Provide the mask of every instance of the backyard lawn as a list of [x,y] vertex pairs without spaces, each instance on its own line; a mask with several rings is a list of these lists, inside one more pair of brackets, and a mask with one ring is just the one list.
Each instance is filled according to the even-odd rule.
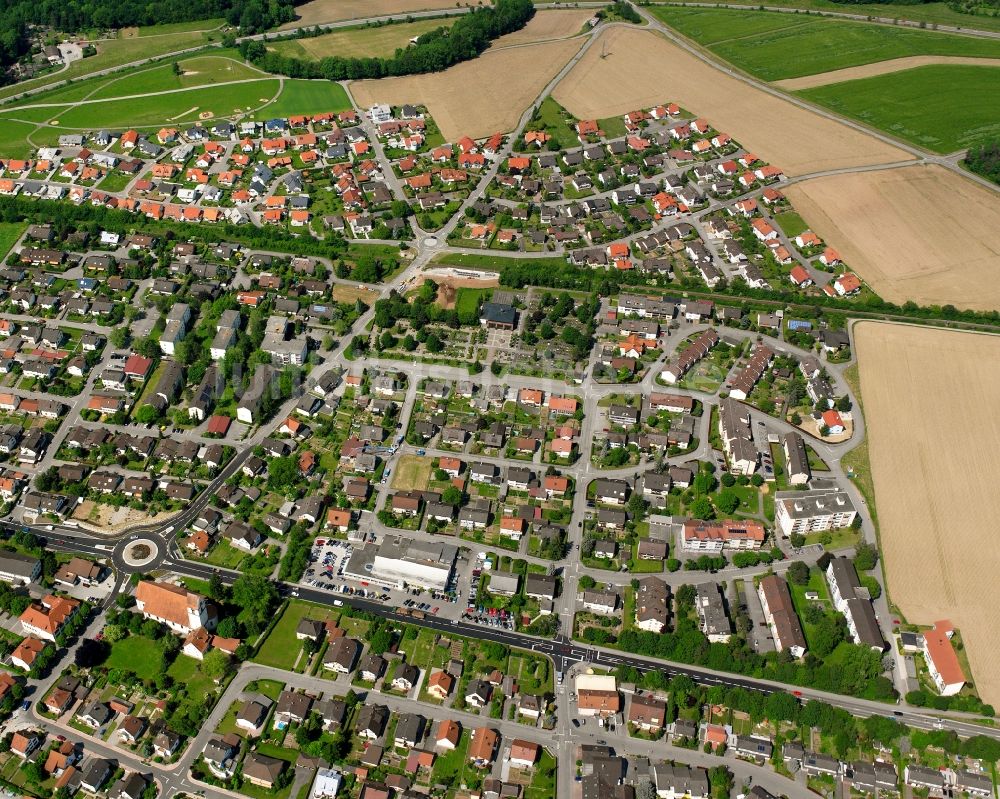
[[0,259],[5,259],[6,255],[13,247],[23,233],[26,228],[26,223],[17,222],[15,223],[0,223]]
[[152,639],[139,635],[131,635],[113,643],[110,655],[105,665],[110,669],[119,669],[134,672],[141,680],[153,680],[160,674],[163,663],[162,651],[157,643]]
[[306,617],[323,621],[337,618],[339,613],[330,608],[299,601],[292,601],[287,606],[281,618],[273,628],[253,659],[257,663],[282,669],[291,670],[302,649],[302,642],[296,638],[296,630],[300,621]]

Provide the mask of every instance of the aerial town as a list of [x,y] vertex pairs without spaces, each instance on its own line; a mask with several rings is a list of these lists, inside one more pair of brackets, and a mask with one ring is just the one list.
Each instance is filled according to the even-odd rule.
[[11,35],[0,46],[0,658],[0,789],[5,797],[334,799],[989,799],[997,794],[1000,631],[983,589],[1000,565],[991,525],[1000,509],[990,460],[971,457],[1000,440],[990,400],[1000,388],[1000,282],[1000,110],[966,100],[996,92],[1000,29],[995,12],[938,5],[851,6],[795,0],[777,9],[616,2],[436,4],[431,0],[206,0],[203,7],[13,3],[0,13]]

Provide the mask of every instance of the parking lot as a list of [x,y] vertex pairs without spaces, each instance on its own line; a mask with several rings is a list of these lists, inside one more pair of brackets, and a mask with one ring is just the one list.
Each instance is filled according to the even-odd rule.
[[514,619],[511,613],[507,610],[477,606],[475,601],[479,591],[483,570],[487,571],[493,566],[486,558],[486,553],[480,552],[474,561],[470,586],[468,603],[461,617],[463,621],[479,624],[485,626],[496,627],[510,630],[514,630]]
[[310,555],[310,564],[302,578],[301,583],[317,588],[334,592],[387,601],[392,597],[387,593],[382,593],[365,586],[350,586],[344,575],[344,570],[353,551],[353,545],[347,542],[331,539],[317,538]]
[[388,604],[452,617],[457,614],[446,612],[454,605],[457,610],[458,594],[426,591],[419,588],[394,588],[374,587],[344,575],[344,571],[354,551],[354,545],[350,542],[320,537],[315,540],[310,556],[310,563],[300,583],[317,589],[375,600]]

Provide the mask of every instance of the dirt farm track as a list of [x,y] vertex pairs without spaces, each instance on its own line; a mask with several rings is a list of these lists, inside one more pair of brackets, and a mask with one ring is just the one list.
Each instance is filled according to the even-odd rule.
[[1000,385],[1000,337],[867,321],[855,324],[854,331],[882,546],[890,598],[910,623],[929,624],[948,617],[961,631],[977,689],[985,702],[1000,703],[1000,620],[990,596],[1000,568],[1000,549],[997,545],[996,521],[1000,516],[1000,497],[993,472],[975,457],[991,462],[1000,443],[1000,418],[995,411]]

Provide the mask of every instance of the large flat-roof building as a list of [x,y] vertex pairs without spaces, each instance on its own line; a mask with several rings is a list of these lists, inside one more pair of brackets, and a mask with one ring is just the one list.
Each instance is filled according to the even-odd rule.
[[795,534],[805,534],[852,526],[857,516],[857,511],[848,493],[827,481],[814,481],[811,490],[807,492],[797,491],[778,492],[775,496],[775,525],[785,537]]
[[435,590],[445,590],[452,576],[459,548],[450,543],[417,541],[398,536],[388,536],[379,544],[370,544],[354,552],[345,568],[345,574],[350,578],[372,582],[389,587],[400,587],[404,584]]

